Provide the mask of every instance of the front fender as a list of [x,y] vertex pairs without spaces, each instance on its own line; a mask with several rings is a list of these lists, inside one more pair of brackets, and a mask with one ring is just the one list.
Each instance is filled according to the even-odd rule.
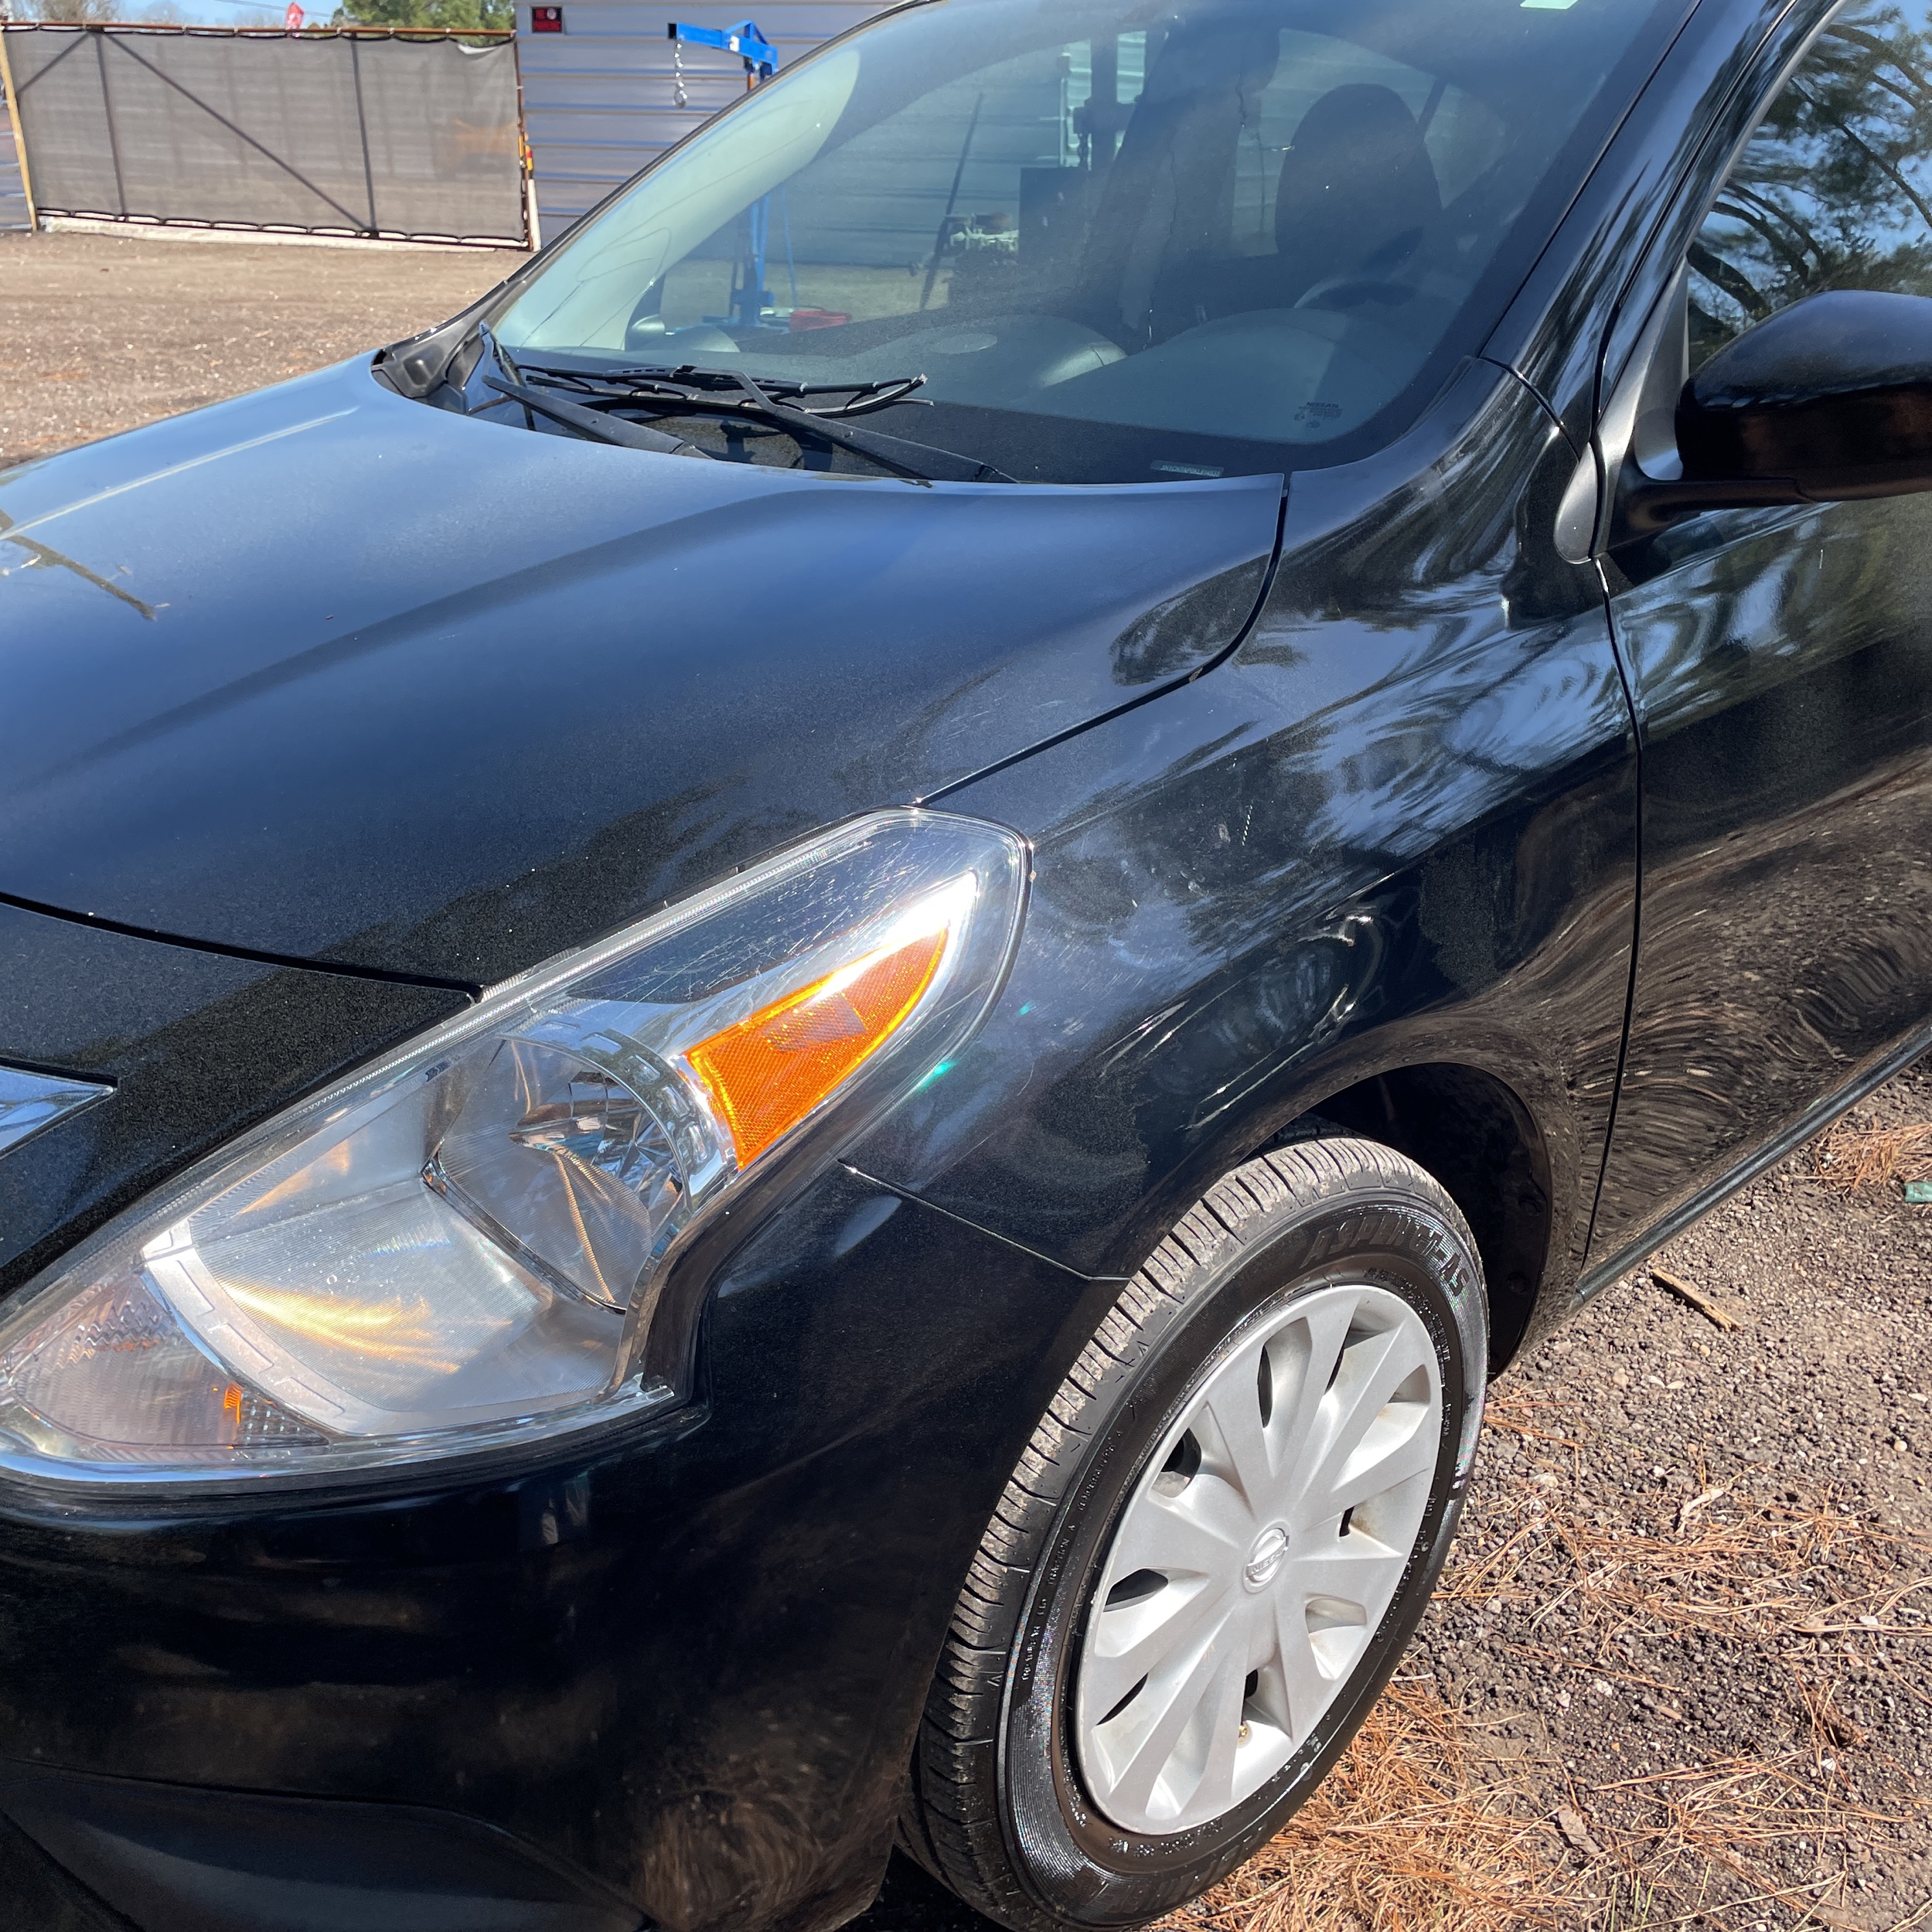
[[1027,928],[1008,988],[981,1035],[850,1157],[863,1171],[1092,1276],[1126,1274],[1203,1188],[1327,1096],[1389,1069],[1441,1063],[1477,1070],[1521,1102],[1546,1177],[1550,1234],[1537,1295],[1565,1299],[1580,1262],[1614,1094],[1633,939],[1637,808],[1634,734],[1600,595],[1548,554],[1549,497],[1574,463],[1569,447],[1521,385],[1477,370],[1448,399],[1433,455],[1409,439],[1385,455],[1382,482],[1334,472],[1293,487],[1281,566],[1256,626],[1231,662],[1186,687],[949,796],[949,807],[1010,823],[1034,840],[1037,867]]

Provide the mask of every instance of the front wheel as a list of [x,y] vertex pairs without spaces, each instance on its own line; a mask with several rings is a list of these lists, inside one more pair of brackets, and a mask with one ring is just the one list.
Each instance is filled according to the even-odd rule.
[[1017,1932],[1136,1925],[1157,1917],[1225,1876],[1278,1829],[1345,1747],[1412,1634],[1452,1540],[1481,1416],[1487,1331],[1480,1257],[1454,1202],[1426,1171],[1380,1144],[1341,1136],[1303,1142],[1252,1161],[1226,1177],[1180,1222],[1123,1291],[1048,1408],[988,1526],[956,1608],[915,1750],[904,1836],[914,1854],[969,1906]]

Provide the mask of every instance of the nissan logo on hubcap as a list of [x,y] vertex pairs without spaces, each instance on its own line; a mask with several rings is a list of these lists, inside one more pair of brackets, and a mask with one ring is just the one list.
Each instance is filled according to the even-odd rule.
[[1243,1570],[1244,1579],[1251,1589],[1264,1587],[1276,1575],[1286,1556],[1289,1540],[1287,1530],[1277,1524],[1264,1531],[1255,1542]]

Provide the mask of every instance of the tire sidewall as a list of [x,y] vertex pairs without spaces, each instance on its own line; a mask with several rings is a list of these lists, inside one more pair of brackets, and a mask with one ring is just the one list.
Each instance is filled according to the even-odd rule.
[[[1480,1264],[1459,1216],[1451,1223],[1419,1195],[1380,1181],[1321,1203],[1293,1205],[1222,1259],[1150,1336],[1143,1354],[1095,1392],[1090,1447],[1069,1480],[1027,1597],[1008,1666],[999,1735],[1003,1821],[1014,1866],[1045,1910],[1067,1922],[1099,1926],[1143,1922],[1194,1896],[1272,1837],[1339,1757],[1408,1644],[1453,1538],[1480,1420],[1486,1335]],[[1075,1752],[1073,1680],[1092,1595],[1119,1519],[1152,1454],[1226,1352],[1305,1296],[1341,1283],[1372,1284],[1397,1293],[1420,1315],[1434,1344],[1443,1394],[1436,1470],[1422,1525],[1389,1609],[1344,1688],[1311,1737],[1268,1784],[1223,1818],[1171,1835],[1140,1836],[1113,1825],[1089,1801]]]

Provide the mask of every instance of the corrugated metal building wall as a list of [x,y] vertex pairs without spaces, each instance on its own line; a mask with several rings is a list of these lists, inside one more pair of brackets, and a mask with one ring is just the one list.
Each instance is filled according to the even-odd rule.
[[672,46],[665,30],[673,19],[708,27],[727,28],[750,15],[779,52],[782,69],[823,41],[882,10],[881,0],[738,0],[730,6],[681,0],[562,0],[563,32],[533,34],[530,0],[519,0],[516,9],[525,120],[543,240],[553,240],[578,216],[745,89],[743,70],[736,59],[698,47],[683,49],[687,105],[676,106]]

